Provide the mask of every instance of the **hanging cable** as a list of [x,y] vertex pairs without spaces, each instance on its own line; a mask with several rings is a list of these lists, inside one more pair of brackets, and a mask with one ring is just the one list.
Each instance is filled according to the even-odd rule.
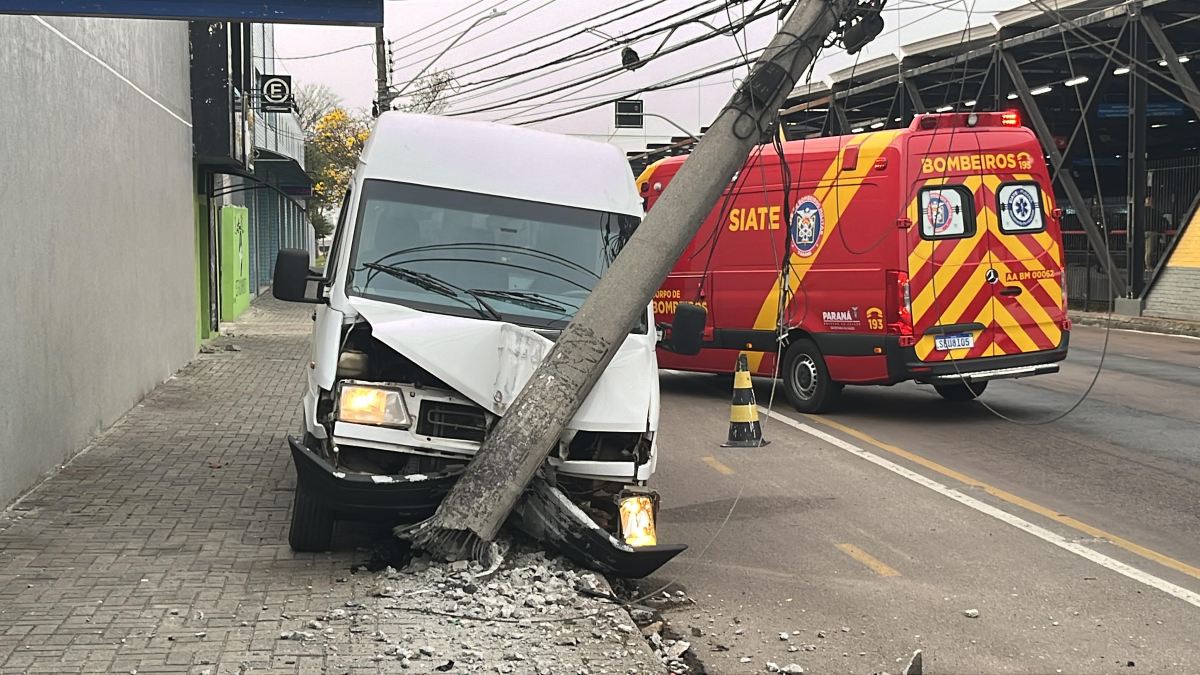
[[[451,115],[463,115],[487,112],[544,97],[578,85],[582,82],[593,81],[614,73],[623,71],[625,66],[615,66],[583,80],[557,86],[542,91],[529,94],[507,101],[463,111],[456,111]],[[735,30],[740,27],[728,26],[663,49],[651,58],[658,58],[712,39],[730,30]],[[772,15],[774,8],[754,14],[748,16],[743,25],[755,22],[761,19]]]

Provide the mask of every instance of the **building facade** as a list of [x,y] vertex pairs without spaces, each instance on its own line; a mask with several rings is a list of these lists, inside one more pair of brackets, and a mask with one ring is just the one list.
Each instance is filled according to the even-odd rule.
[[274,73],[272,27],[254,24],[0,15],[0,176],[0,240],[8,244],[0,249],[0,422],[0,507],[9,503],[79,451],[156,386],[190,361],[202,343],[267,287],[279,247],[316,248],[302,205],[308,182],[303,166],[303,138],[293,113],[262,113],[256,73]]
[[10,244],[0,249],[0,345],[0,502],[7,504],[76,452],[195,355],[194,184],[187,24],[175,22],[0,15],[0,153],[0,240]]

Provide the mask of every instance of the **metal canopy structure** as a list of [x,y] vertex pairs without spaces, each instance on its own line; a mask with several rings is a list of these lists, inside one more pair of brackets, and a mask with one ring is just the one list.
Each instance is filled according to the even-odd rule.
[[1070,273],[1087,277],[1067,283],[1078,301],[1103,306],[1114,297],[1144,297],[1200,189],[1200,122],[1200,75],[1200,14],[1195,0],[1035,0],[1015,9],[995,14],[991,23],[902,45],[896,54],[861,62],[832,74],[828,81],[803,85],[792,91],[782,111],[786,133],[792,139],[905,127],[921,112],[1019,110],[1046,150],[1068,218],[1064,225]]
[[250,2],[241,0],[0,0],[0,14],[24,14],[127,18],[276,23],[292,23],[361,26],[383,26],[383,0],[257,0]]

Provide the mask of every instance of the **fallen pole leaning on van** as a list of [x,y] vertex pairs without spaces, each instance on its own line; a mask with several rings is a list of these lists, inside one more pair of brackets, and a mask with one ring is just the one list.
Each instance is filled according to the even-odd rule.
[[404,533],[418,548],[449,559],[473,558],[487,560],[494,554],[493,541],[549,453],[645,307],[754,145],[767,138],[783,101],[830,34],[858,19],[850,30],[861,34],[878,24],[882,1],[864,10],[859,0],[800,0],[739,89],[710,126],[693,153],[575,315],[503,417],[498,422],[433,516]]

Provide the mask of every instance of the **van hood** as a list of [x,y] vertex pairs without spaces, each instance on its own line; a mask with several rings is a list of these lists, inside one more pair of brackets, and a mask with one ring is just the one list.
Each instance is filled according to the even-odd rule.
[[[450,386],[460,394],[497,415],[503,416],[554,343],[531,329],[510,323],[428,313],[399,305],[350,296],[348,304],[371,325],[374,337]],[[657,396],[657,364],[654,346],[647,340],[626,339],[568,426],[574,430],[640,432],[656,426]]]

